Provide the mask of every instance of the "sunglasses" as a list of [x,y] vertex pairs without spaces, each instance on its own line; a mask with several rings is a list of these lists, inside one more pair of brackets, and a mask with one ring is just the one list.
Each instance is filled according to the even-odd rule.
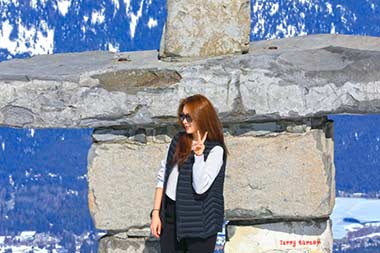
[[190,123],[192,122],[192,118],[191,117],[188,113],[186,114],[181,113],[180,112],[179,117],[182,122],[185,118],[187,122]]

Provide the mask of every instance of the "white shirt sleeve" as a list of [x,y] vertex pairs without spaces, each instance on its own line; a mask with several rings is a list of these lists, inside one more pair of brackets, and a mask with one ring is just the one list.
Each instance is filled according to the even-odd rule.
[[197,194],[201,194],[207,191],[212,184],[219,172],[223,164],[223,154],[224,150],[221,146],[217,145],[212,148],[209,153],[206,161],[204,161],[204,153],[200,156],[194,155],[195,160],[193,166],[193,182],[192,184],[194,189]]
[[165,159],[161,160],[160,167],[160,168],[157,175],[157,180],[156,187],[163,188],[164,186],[165,174],[166,168],[166,164],[167,156],[169,151],[170,145],[167,148],[166,154],[167,154]]
[[161,160],[161,166],[158,173],[157,177],[157,181],[156,188],[163,188],[164,183],[164,179],[166,167],[166,158],[165,160]]

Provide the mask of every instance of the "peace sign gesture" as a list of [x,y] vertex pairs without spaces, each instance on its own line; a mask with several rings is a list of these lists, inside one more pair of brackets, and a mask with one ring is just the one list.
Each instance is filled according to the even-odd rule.
[[204,136],[201,138],[199,130],[197,130],[198,138],[198,140],[196,140],[193,146],[194,153],[198,156],[201,156],[203,153],[205,148],[204,143],[207,137],[208,132],[206,131]]

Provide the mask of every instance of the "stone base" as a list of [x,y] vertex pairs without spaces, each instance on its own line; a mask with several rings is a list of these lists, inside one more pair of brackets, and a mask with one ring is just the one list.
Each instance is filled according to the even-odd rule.
[[225,245],[224,252],[227,253],[304,253],[328,253],[332,252],[333,240],[331,226],[331,219],[321,221],[314,221],[284,222],[272,223],[248,226],[228,226],[227,228],[229,239]]
[[116,234],[117,235],[108,236],[104,237],[99,240],[99,244],[98,253],[155,253],[160,253],[160,248],[159,241],[154,239],[138,238],[130,238],[126,237]]

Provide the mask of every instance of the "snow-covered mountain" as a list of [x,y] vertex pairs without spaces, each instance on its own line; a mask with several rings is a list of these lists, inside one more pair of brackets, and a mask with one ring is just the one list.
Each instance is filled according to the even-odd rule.
[[[27,57],[31,55],[94,50],[125,51],[137,50],[158,49],[161,35],[166,15],[166,1],[160,0],[104,0],[100,1],[68,0],[33,0],[29,1],[13,0],[0,0],[0,61],[17,57]],[[380,15],[380,2],[376,0],[331,0],[327,1],[317,0],[296,0],[292,1],[274,0],[251,0],[251,40],[261,40],[321,33],[355,34],[376,36],[380,35],[379,19]]]

